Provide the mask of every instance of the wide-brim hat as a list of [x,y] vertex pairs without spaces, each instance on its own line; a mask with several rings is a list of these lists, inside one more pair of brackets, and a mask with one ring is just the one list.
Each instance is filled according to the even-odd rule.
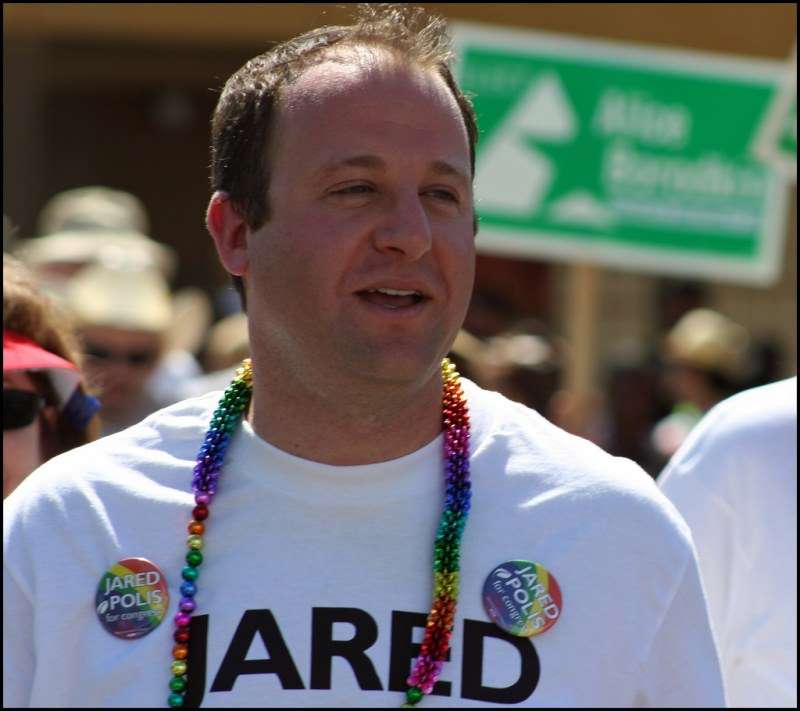
[[78,266],[93,263],[117,264],[122,263],[132,264],[141,267],[158,269],[169,281],[174,275],[178,264],[174,250],[142,233],[131,230],[99,229],[73,229],[21,240],[15,246],[13,255],[35,270],[40,270],[50,265],[68,264]]
[[41,210],[37,219],[38,234],[52,234],[69,230],[101,229],[147,233],[149,229],[149,220],[146,209],[140,199],[131,193],[105,186],[95,185],[69,189],[56,194],[47,201]]
[[665,354],[668,362],[690,366],[709,372],[716,373],[732,379],[737,379],[745,376],[748,366],[750,337],[746,329],[729,318],[711,309],[702,308],[690,311],[682,317],[669,332],[665,339]]
[[64,293],[65,305],[77,320],[80,326],[103,326],[127,330],[150,332],[163,335],[172,324],[173,306],[168,284],[160,272],[151,268],[142,268],[127,264],[113,267],[105,264],[93,264],[80,270],[69,280]]

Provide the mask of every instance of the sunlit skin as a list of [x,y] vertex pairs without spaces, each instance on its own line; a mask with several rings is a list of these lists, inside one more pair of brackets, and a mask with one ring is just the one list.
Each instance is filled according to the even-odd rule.
[[[326,62],[309,69],[285,91],[271,149],[270,221],[256,231],[249,230],[222,193],[213,196],[207,222],[227,270],[245,277],[255,378],[251,421],[259,435],[286,451],[331,464],[366,463],[394,458],[412,452],[439,434],[441,387],[438,363],[447,352],[466,314],[474,276],[473,208],[468,139],[458,106],[442,80],[431,72],[399,65],[383,53],[354,56],[351,49],[343,62]],[[369,294],[378,287],[419,292],[424,298]]]
[[[132,365],[120,359],[105,360],[88,356],[85,360],[85,371],[89,380],[100,391],[104,414],[111,416],[124,411],[139,399],[147,379],[152,375],[158,358],[145,365]],[[82,329],[82,337],[87,344],[100,346],[116,355],[129,352],[150,352],[158,354],[162,345],[159,334],[102,326],[95,326]]]
[[[27,476],[43,462],[41,446],[41,417],[53,417],[54,413],[52,406],[47,406],[28,426],[11,430],[3,430],[3,498],[7,497]],[[33,381],[25,371],[8,371],[3,374],[3,389],[15,389],[36,392],[36,388]]]

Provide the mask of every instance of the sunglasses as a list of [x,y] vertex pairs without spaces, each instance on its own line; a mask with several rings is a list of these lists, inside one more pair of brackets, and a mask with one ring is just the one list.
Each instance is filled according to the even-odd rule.
[[45,399],[41,396],[34,392],[22,390],[3,388],[3,431],[22,428],[31,424],[45,405]]
[[96,344],[86,344],[84,351],[88,357],[107,362],[121,362],[133,367],[141,367],[149,365],[157,359],[158,355],[156,351],[150,350],[115,351]]

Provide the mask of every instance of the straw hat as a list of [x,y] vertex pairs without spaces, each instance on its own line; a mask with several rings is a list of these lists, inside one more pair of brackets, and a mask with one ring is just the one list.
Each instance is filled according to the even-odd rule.
[[31,268],[38,271],[50,265],[64,264],[78,266],[90,263],[104,263],[112,266],[122,263],[160,270],[168,280],[174,275],[176,264],[175,254],[172,249],[138,232],[98,229],[66,231],[20,241],[13,254]]
[[79,231],[96,229],[110,231],[131,231],[146,234],[149,230],[149,220],[144,206],[138,198],[130,193],[101,186],[87,186],[61,192],[52,197],[43,207],[38,217],[38,234],[45,235],[68,231]]
[[742,377],[747,371],[750,338],[746,330],[741,326],[718,312],[708,309],[695,309],[684,315],[667,334],[665,341],[665,352],[667,360],[675,363],[687,365],[735,379]]
[[128,264],[111,267],[103,264],[93,264],[82,269],[71,279],[64,294],[66,305],[76,317],[82,326],[108,326],[123,329],[159,333],[164,333],[172,323],[173,308],[169,289],[163,276],[156,270]]
[[137,265],[159,269],[169,279],[173,279],[176,268],[176,255],[171,248],[148,237],[149,220],[142,202],[131,193],[100,186],[90,186],[59,192],[45,204],[38,217],[38,232],[41,236],[20,241],[14,251],[15,255],[37,271],[56,266],[78,267],[93,262],[114,262],[128,261]]

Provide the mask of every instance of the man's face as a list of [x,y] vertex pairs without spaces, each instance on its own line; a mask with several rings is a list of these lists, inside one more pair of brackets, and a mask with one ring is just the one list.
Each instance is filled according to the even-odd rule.
[[429,72],[371,60],[365,64],[328,62],[311,68],[284,92],[271,146],[269,202],[272,214],[266,225],[248,236],[247,298],[254,354],[263,353],[271,362],[300,372],[311,366],[346,377],[399,383],[430,377],[449,348],[466,314],[474,276],[473,207],[468,139],[457,104],[441,79]]

